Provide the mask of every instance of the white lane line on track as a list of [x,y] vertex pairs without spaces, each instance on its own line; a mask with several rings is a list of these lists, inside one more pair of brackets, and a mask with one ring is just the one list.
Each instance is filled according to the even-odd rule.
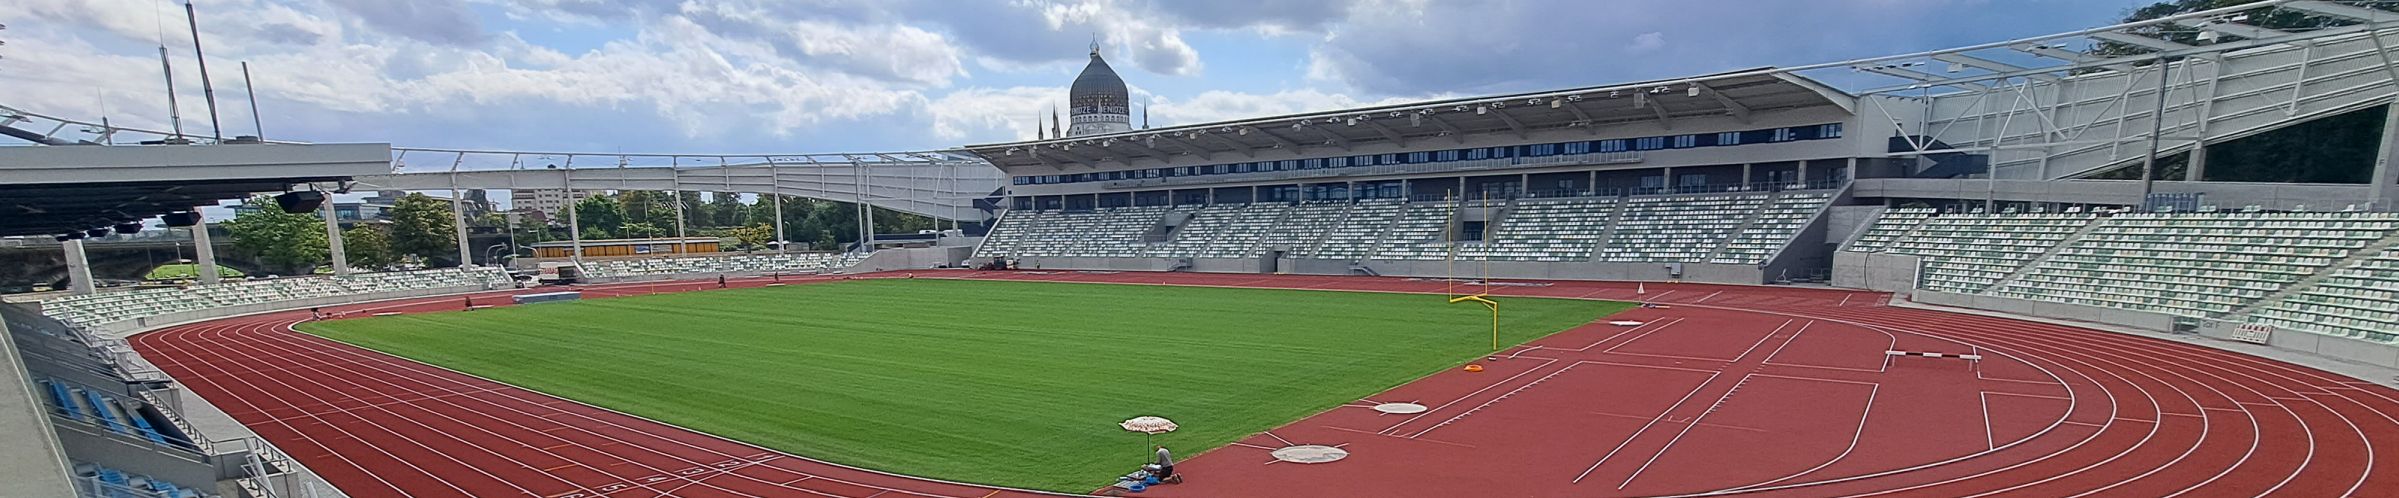
[[[229,325],[221,322],[204,322],[199,324],[180,326],[144,334],[134,338],[155,351],[165,352],[187,358],[198,359],[198,355],[187,353],[181,346],[172,344],[171,339],[182,337],[202,328]],[[403,489],[339,451],[335,451],[333,447],[315,439],[297,427],[287,423],[276,423],[293,432],[302,441],[324,450],[330,455],[403,496],[413,496]],[[259,400],[250,397],[227,396],[259,413],[264,413],[265,409],[256,404]],[[228,393],[233,391],[227,387],[210,379],[202,379],[201,383],[220,391]],[[414,465],[370,444],[379,453],[414,468]],[[344,437],[359,439],[342,427],[331,427],[344,433]],[[418,472],[438,481],[439,477],[418,468]],[[329,423],[319,420],[320,424],[333,426]],[[207,362],[187,362],[204,365]],[[462,491],[451,485],[453,490]]]
[[1578,483],[1596,469],[1619,452],[1632,441],[1640,436],[1690,399],[1721,375],[1721,371],[1713,373],[1675,403],[1663,410],[1613,449],[1595,462],[1570,482]]
[[[615,421],[602,419],[574,410],[561,410],[561,413],[592,422],[621,429],[665,443],[670,446],[677,446],[714,454],[722,457],[731,458],[736,457],[729,453],[693,444],[687,441],[629,426]],[[633,419],[647,421],[662,426],[711,439],[731,442],[763,451],[772,452],[785,457],[803,459],[799,457],[765,448],[706,435],[706,434],[641,418],[636,416],[583,404],[570,399],[541,395],[534,391],[519,388],[514,390],[494,391],[506,398],[528,403],[536,401],[516,394],[517,392],[532,393],[556,401],[562,401],[576,404],[608,413]],[[411,369],[410,365],[416,365],[415,369],[426,369],[446,372],[492,384],[515,387],[511,385],[438,366],[386,355],[379,357],[373,356],[354,346],[348,346],[350,352],[400,369]],[[591,428],[569,424],[579,430],[611,440],[616,441],[620,444],[653,452],[684,463],[698,465],[698,461],[648,446],[638,445],[620,438],[599,433]],[[905,494],[930,497],[943,497],[948,495],[938,495],[905,490],[826,477],[819,475],[821,479],[873,489],[884,489]],[[542,418],[547,416],[530,413],[486,399],[482,401],[511,412],[531,417]],[[407,379],[433,387],[431,383],[411,376]],[[444,378],[444,380],[461,385],[473,385],[459,380]],[[772,484],[771,482],[747,476],[738,476],[753,481]],[[803,489],[794,490],[815,494],[825,494],[813,490]],[[330,344],[343,344],[329,339],[315,338]],[[809,473],[796,469],[782,469],[798,473]],[[303,337],[298,333],[293,331],[292,337]],[[816,460],[806,460],[812,463],[824,463]],[[399,370],[384,370],[388,372],[395,372]],[[925,480],[933,483],[941,481]],[[494,417],[505,422],[507,420]],[[286,324],[286,331],[290,330]]]
[[[418,378],[375,367],[362,360],[345,364],[331,364],[309,367],[319,375],[300,377],[338,393],[351,392],[314,380],[318,378],[337,379],[354,387],[386,396],[394,396],[392,391],[373,388],[354,379],[369,379],[399,392],[398,396],[410,396],[468,411],[470,418],[480,416],[530,432],[535,430],[531,427],[453,402],[453,397],[490,402],[475,395],[496,393],[506,395],[507,386],[478,387],[476,391],[441,388]],[[391,410],[388,406],[406,406],[471,429],[493,439],[533,448],[544,455],[604,474],[605,470],[589,462],[577,461],[517,438],[495,432],[485,426],[433,408],[432,404],[410,402],[384,406],[378,409],[468,446],[483,450],[501,459],[513,462],[524,468],[539,470],[516,456],[502,453],[485,445],[459,437],[460,433],[436,428],[410,416]],[[272,322],[253,322],[246,331],[243,343],[255,351],[266,351],[268,346],[287,352],[309,349],[339,352],[367,359],[353,352],[339,350],[297,340],[289,334],[300,334],[285,323],[278,331]],[[606,490],[571,481],[551,472],[539,471],[541,475],[573,486],[585,493],[604,494]],[[392,378],[401,378],[439,390],[439,394],[410,388],[391,382]],[[599,448],[561,438],[562,442],[604,454]],[[665,474],[667,469],[623,459],[656,473]],[[515,485],[514,481],[485,473],[488,477]],[[322,366],[334,366],[347,374],[327,370]],[[447,457],[447,453],[426,448]],[[651,487],[648,482],[640,487]]]
[[1655,453],[1640,466],[1624,481],[1617,486],[1618,491],[1624,489],[1649,467],[1670,450],[1683,437],[1693,428],[1701,425],[1706,417],[1717,411],[1716,407],[1720,406],[1752,378],[1757,374],[1752,373],[1744,376],[1735,386],[1719,397],[1715,404],[1691,420],[1663,447]]

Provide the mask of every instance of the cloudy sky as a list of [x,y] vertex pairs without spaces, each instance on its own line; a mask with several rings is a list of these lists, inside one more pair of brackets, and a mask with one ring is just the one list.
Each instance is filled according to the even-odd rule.
[[[199,0],[200,24],[228,135],[252,133],[238,62],[250,62],[270,138],[312,141],[384,141],[403,146],[593,152],[767,153],[920,150],[1032,137],[1034,119],[1063,97],[1095,37],[1157,126],[1441,97],[1613,83],[1772,65],[1789,66],[1988,42],[2108,24],[2139,1],[2110,0]],[[166,128],[157,54],[162,34],[175,66],[188,130],[205,131],[205,108],[179,0],[0,0],[0,103],[48,114]]]

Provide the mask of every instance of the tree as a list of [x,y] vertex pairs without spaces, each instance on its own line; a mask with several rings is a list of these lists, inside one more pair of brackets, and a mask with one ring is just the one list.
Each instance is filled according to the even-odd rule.
[[445,267],[458,265],[456,230],[449,203],[418,193],[412,193],[397,200],[391,211],[392,222],[390,237],[391,250],[397,255],[422,257],[430,266]]
[[258,259],[280,274],[301,275],[312,273],[315,267],[329,260],[329,250],[323,220],[314,213],[285,213],[270,196],[257,196],[246,201],[248,212],[219,225],[233,238],[235,249]]
[[361,223],[343,232],[344,250],[347,264],[355,268],[362,268],[374,270],[388,270],[394,268],[400,261],[399,254],[394,251],[390,225],[375,223]]
[[[677,192],[674,197],[683,207],[683,227],[687,230],[692,227],[703,226],[712,218],[711,211],[699,192]],[[658,225],[671,231],[678,226],[671,209],[667,219]]]
[[626,223],[615,232],[616,237],[625,238],[653,238],[662,237],[667,234],[667,229],[645,222],[638,222],[634,223]]
[[665,192],[651,191],[622,191],[617,193],[617,200],[622,208],[624,222],[635,222],[648,223],[658,226],[670,226],[674,219],[674,205]]
[[728,192],[717,192],[712,194],[707,206],[709,216],[704,225],[712,227],[744,227],[748,222],[759,218],[745,218],[746,211],[745,206],[741,201],[741,194]]
[[623,206],[614,197],[603,195],[591,195],[576,203],[574,215],[584,238],[588,239],[601,238],[609,238],[626,223],[627,213]]
[[476,228],[505,228],[509,226],[508,221],[508,216],[506,213],[496,212],[487,212],[473,218],[469,218],[469,226]]
[[764,248],[766,244],[774,239],[774,228],[765,224],[753,224],[751,225],[730,229],[728,235],[738,240],[741,246],[748,248]]

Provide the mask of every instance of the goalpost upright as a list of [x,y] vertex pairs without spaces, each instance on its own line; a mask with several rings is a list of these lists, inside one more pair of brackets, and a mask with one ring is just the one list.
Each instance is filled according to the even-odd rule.
[[[1448,298],[1447,302],[1451,304],[1474,302],[1485,305],[1492,313],[1491,349],[1496,353],[1500,348],[1499,332],[1500,327],[1499,303],[1488,298],[1490,290],[1489,268],[1490,254],[1488,250],[1484,252],[1481,262],[1481,275],[1482,291],[1476,294],[1460,296],[1455,291],[1455,281],[1457,277],[1455,269],[1455,261],[1460,245],[1459,237],[1452,234],[1450,244],[1448,268],[1446,282]],[[1458,197],[1451,196],[1452,212],[1459,212]],[[1486,223],[1489,224],[1488,197],[1484,199],[1486,211]]]

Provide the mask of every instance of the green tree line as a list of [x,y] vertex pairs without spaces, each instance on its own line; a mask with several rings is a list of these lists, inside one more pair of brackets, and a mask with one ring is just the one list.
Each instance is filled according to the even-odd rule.
[[[676,206],[681,205],[686,236],[735,238],[737,250],[762,248],[774,239],[775,208],[770,197],[744,204],[739,194],[719,193],[704,198],[697,192],[685,192],[680,195],[653,191],[626,191],[609,194],[595,194],[576,202],[576,218],[585,239],[670,237],[676,234]],[[784,197],[782,211],[786,237],[797,246],[829,251],[859,240],[858,204],[797,197]],[[907,233],[936,228],[933,218],[876,207],[873,214],[876,233]],[[559,226],[545,226],[527,219],[515,227],[519,242],[565,240],[568,235],[563,226],[565,213],[559,214]]]
[[[706,196],[693,192],[628,191],[588,196],[577,204],[584,239],[673,237],[677,232],[676,206],[682,206],[683,233],[692,237],[733,238],[730,250],[761,250],[774,240],[772,199],[744,203],[739,194],[723,193]],[[360,221],[342,232],[345,260],[354,268],[375,271],[411,267],[449,267],[459,265],[455,224],[450,201],[413,192],[397,200],[385,220]],[[219,225],[233,238],[235,250],[262,262],[282,275],[307,274],[330,261],[330,249],[320,213],[284,213],[270,195],[247,199],[245,213]],[[857,207],[852,203],[789,197],[782,200],[786,235],[796,249],[833,250],[858,241]],[[516,226],[508,226],[507,214],[489,213],[466,220],[471,229],[509,230],[519,247],[569,238],[562,214],[554,225],[521,215]],[[875,226],[877,233],[908,233],[937,227],[932,218],[875,207]]]

